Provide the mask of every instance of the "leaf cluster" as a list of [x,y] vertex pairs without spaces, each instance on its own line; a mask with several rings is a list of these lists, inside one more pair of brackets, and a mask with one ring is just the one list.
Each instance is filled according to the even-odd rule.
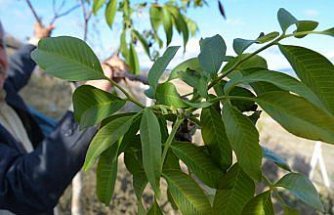
[[[311,34],[320,34],[334,36],[333,28],[322,31],[316,31],[317,23],[313,21],[298,20],[286,10],[280,9],[277,17],[283,32],[272,32],[251,40],[238,38],[232,43],[237,56],[226,56],[226,45],[223,38],[218,35],[201,40],[199,57],[186,60],[174,68],[165,82],[159,80],[180,47],[169,47],[161,57],[157,59],[147,75],[150,89],[146,94],[156,102],[149,108],[140,103],[118,84],[105,77],[95,55],[87,45],[78,39],[70,37],[49,38],[42,41],[32,55],[34,60],[48,73],[67,80],[81,81],[95,79],[107,79],[124,93],[126,100],[89,86],[80,86],[73,95],[75,115],[82,128],[101,124],[100,128],[90,145],[83,169],[89,169],[97,160],[97,194],[100,200],[106,204],[110,203],[117,174],[118,155],[123,154],[126,166],[133,176],[133,184],[138,201],[138,212],[145,213],[145,209],[142,204],[142,192],[149,183],[155,194],[154,204],[148,210],[148,214],[162,214],[159,204],[161,179],[166,180],[168,184],[167,196],[174,208],[180,210],[184,214],[273,214],[272,198],[276,197],[283,206],[291,211],[280,195],[280,189],[288,190],[303,202],[322,212],[323,208],[316,189],[306,176],[292,171],[288,164],[277,154],[259,145],[259,132],[255,125],[263,110],[289,132],[299,137],[334,144],[334,66],[329,60],[315,51],[302,47],[282,44],[281,41],[288,37],[302,38]],[[273,46],[277,46],[285,58],[289,61],[297,78],[290,76],[278,71],[269,70],[265,59],[257,54]],[[204,146],[187,141],[180,141],[177,137],[184,124],[192,121],[201,130]],[[269,181],[262,170],[262,159],[269,159],[285,170],[287,174],[276,182]],[[185,95],[180,95],[172,80],[180,79],[191,87],[192,91]],[[126,102],[131,102],[142,108],[138,113],[117,113]],[[150,9],[156,13],[167,13],[173,17],[171,10],[154,5]],[[268,186],[263,193],[255,194],[255,186],[262,181]],[[152,21],[156,30],[161,23],[167,30],[170,23]],[[260,46],[255,52],[245,53],[254,43]],[[186,165],[186,169],[181,168],[180,160]],[[167,129],[167,124],[172,124],[171,132]],[[207,93],[212,88],[215,94]]]

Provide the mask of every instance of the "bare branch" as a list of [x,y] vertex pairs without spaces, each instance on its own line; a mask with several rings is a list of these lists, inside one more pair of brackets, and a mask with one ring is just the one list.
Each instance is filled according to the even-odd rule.
[[131,74],[127,72],[124,74],[125,78],[126,78],[132,81],[135,81],[140,82],[145,85],[149,85],[148,81],[146,76],[141,75],[137,75]]
[[80,0],[80,2],[83,14],[84,20],[84,41],[87,41],[88,27],[89,21],[91,17],[92,13],[92,11],[91,9],[88,13],[86,9],[84,0]]
[[50,25],[54,24],[56,20],[60,18],[69,14],[75,10],[80,7],[80,4],[78,4],[74,6],[68,9],[68,10],[58,14],[58,12],[56,13],[55,14],[50,23]]
[[42,26],[42,22],[38,15],[37,14],[33,6],[30,1],[31,0],[26,0],[26,4],[27,3],[35,18],[38,23]]

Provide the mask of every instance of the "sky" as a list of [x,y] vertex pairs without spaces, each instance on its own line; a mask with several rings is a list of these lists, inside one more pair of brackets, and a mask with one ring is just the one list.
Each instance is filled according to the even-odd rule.
[[[276,15],[279,8],[284,8],[292,13],[297,19],[304,20],[314,20],[320,23],[318,29],[321,30],[334,27],[334,16],[333,12],[334,4],[334,0],[221,0],[224,6],[227,18],[223,19],[219,12],[216,0],[208,0],[209,5],[202,8],[194,9],[189,10],[188,16],[197,22],[200,30],[198,34],[190,40],[187,46],[187,52],[184,54],[181,50],[172,62],[172,66],[176,65],[185,59],[199,55],[199,47],[198,43],[199,39],[219,34],[223,37],[228,47],[227,53],[234,55],[232,44],[234,38],[255,39],[262,32],[268,33],[272,31],[281,31],[276,18]],[[0,18],[7,32],[23,41],[32,35],[32,27],[35,20],[26,4],[25,0],[0,0]],[[121,16],[118,14],[112,30],[108,28],[104,21],[103,12],[101,12],[92,20],[91,33],[88,42],[100,58],[105,58],[118,48],[118,43],[121,26],[120,22]],[[301,39],[290,39],[282,41],[285,44],[291,44],[303,46],[318,51],[334,62],[334,42],[333,37],[318,35],[311,35]],[[65,17],[57,20],[53,36],[68,35],[81,38],[83,34],[83,29],[81,9],[79,9]],[[290,69],[288,62],[283,58],[278,49],[274,47],[260,54],[266,58],[270,69],[285,71]],[[49,23],[53,16],[52,7],[52,0],[31,0],[37,12],[42,19],[44,23]],[[142,29],[149,25],[149,16],[144,12],[134,16],[136,26],[140,29]],[[142,48],[138,47],[140,62],[143,67],[149,67],[152,63],[145,55]],[[182,37],[176,36],[171,45],[182,45]],[[67,0],[64,8],[68,8],[76,4],[77,0]],[[138,0],[131,0],[131,3],[145,2]],[[258,47],[252,47],[249,51],[255,50]]]

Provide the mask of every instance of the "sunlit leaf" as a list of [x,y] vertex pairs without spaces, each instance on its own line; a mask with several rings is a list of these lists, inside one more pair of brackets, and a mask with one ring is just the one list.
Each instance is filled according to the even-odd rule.
[[334,116],[313,105],[303,98],[295,95],[290,94],[286,92],[270,92],[261,95],[255,100],[263,109],[266,112],[275,120],[279,123],[288,131],[297,136],[302,137],[313,140],[317,140],[334,144]]
[[100,122],[104,119],[110,116],[114,113],[121,109],[125,104],[125,100],[119,98],[109,93],[89,85],[83,85],[76,89],[73,95],[73,100],[74,114],[76,119],[80,124],[80,128],[85,128],[96,124]]
[[162,104],[175,107],[175,108],[179,108],[186,107],[186,105],[181,98],[176,88],[172,83],[168,82],[161,84],[157,86],[155,97],[160,104]]
[[85,161],[84,166],[83,165],[84,170],[88,170],[94,164],[96,160],[101,154],[103,152],[107,149],[114,144],[127,132],[136,116],[125,116],[116,119],[110,122],[99,130],[91,142],[87,152]]
[[151,185],[156,195],[159,196],[160,194],[160,185],[159,180],[160,182],[161,168],[161,155],[162,149],[161,136],[159,123],[157,118],[154,114],[150,109],[146,108],[143,112],[140,127],[140,134],[142,146],[143,160],[143,165],[147,178]]
[[106,1],[107,0],[94,0],[93,3],[93,12],[95,16],[100,8],[101,10],[101,8]]
[[334,114],[334,67],[332,63],[327,59],[323,56],[318,53],[306,48],[295,46],[279,45],[281,51],[290,63],[293,68],[295,72],[302,82],[312,90],[320,99],[332,114]]
[[113,27],[112,26],[114,22],[115,17],[117,10],[117,0],[109,0],[109,1],[106,8],[105,14],[105,18],[107,23],[109,27]]
[[140,74],[140,69],[138,57],[137,53],[132,43],[131,42],[129,50],[129,54],[128,59],[131,71],[131,73],[136,74]]
[[65,80],[72,81],[81,81],[92,80],[105,79],[101,65],[98,59],[90,47],[83,41],[77,38],[66,36],[47,38],[40,41],[37,48],[31,54],[31,56],[36,63],[47,73],[54,76]]

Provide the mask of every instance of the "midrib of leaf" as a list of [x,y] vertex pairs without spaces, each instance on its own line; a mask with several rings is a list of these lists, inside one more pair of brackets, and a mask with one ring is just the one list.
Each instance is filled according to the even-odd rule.
[[[291,112],[290,111],[286,111],[286,109],[280,106],[277,106],[263,100],[260,101],[263,102],[267,104],[269,106],[274,107],[275,110],[279,110],[279,112],[281,112],[286,113],[289,117],[293,118],[298,121],[300,121],[307,124],[311,125],[313,128],[313,124],[310,122],[306,120],[305,120],[302,118],[295,117],[295,115],[291,114]],[[296,110],[298,110],[301,108],[295,107]],[[326,130],[328,129],[324,128],[321,126],[322,129]],[[323,122],[327,122],[325,121],[320,121]],[[332,121],[334,120],[333,118]]]
[[[220,169],[219,171],[218,166],[216,170],[215,170],[210,166],[204,165],[206,166],[201,165],[197,165],[196,168],[198,168],[201,173],[203,174],[207,173],[209,176],[209,178],[214,180],[215,179],[215,175],[220,175]],[[189,155],[185,152],[182,151],[177,148],[172,146],[172,148],[176,149],[178,152],[183,154],[183,156],[188,158],[191,162],[196,164],[195,154],[194,156]]]
[[[289,53],[289,56],[293,58],[296,63],[295,62],[296,67],[298,67],[302,69],[300,70],[306,71],[310,70],[317,71],[323,71],[324,69],[323,64],[319,63],[313,64],[316,68],[310,67],[310,65],[305,66],[304,62],[299,56],[303,56],[303,59],[307,59],[308,63],[317,61],[317,59],[321,59],[322,58],[313,59],[313,61],[309,61],[310,57],[315,57],[311,54],[313,53],[306,53],[301,51],[303,50],[289,50],[289,48],[285,48],[284,51]],[[327,94],[328,91],[324,91],[320,86],[322,86],[323,81],[322,80],[318,80],[318,77],[322,77],[320,76],[316,76],[315,74],[311,73],[305,73],[301,74],[299,73],[301,72],[297,72],[298,76],[300,74],[301,76],[306,79],[308,83],[312,82],[312,86],[316,86],[321,91],[322,95],[318,95],[322,98],[322,100],[329,109],[330,113],[334,113],[334,100],[333,98],[333,102],[328,101],[328,96],[324,96],[323,94]],[[327,68],[326,67],[326,71],[331,72],[333,73],[332,77],[334,77],[334,72]],[[334,81],[330,81],[333,83],[332,91],[334,91]],[[327,75],[326,73],[324,77],[328,77],[328,73]],[[325,79],[329,80],[329,77]],[[330,97],[334,98],[334,95]],[[317,73],[320,74],[322,73]],[[333,69],[334,70],[334,66]]]
[[[182,196],[185,196],[187,200],[188,199],[192,199],[192,201],[188,201],[190,200],[186,201],[191,204],[191,205],[194,209],[198,210],[196,206],[193,202],[195,202],[200,203],[196,201],[198,200],[194,200],[191,195],[187,195],[188,193],[186,192],[182,192]],[[176,182],[169,177],[167,175],[168,180],[172,181],[173,182],[173,186],[175,186],[178,190],[182,190],[183,191],[183,187],[182,186],[178,186]],[[175,199],[176,199],[172,192],[170,192],[174,200]],[[176,204],[178,204],[177,201]],[[179,204],[178,207],[180,207]],[[165,176],[166,178],[166,175]],[[204,196],[204,193],[203,194]],[[202,209],[202,206],[201,207]]]
[[[58,58],[60,58],[64,60],[65,61],[69,61],[76,65],[76,66],[83,67],[92,72],[97,73],[100,75],[105,76],[101,73],[102,72],[94,69],[93,69],[86,64],[87,63],[89,62],[85,61],[87,62],[83,62],[73,59],[72,56],[68,56],[64,57],[64,55],[59,54],[61,53],[56,52],[52,52],[44,50],[39,50],[40,52],[54,56]],[[86,53],[85,51],[84,53]],[[66,58],[67,57],[69,58]]]

